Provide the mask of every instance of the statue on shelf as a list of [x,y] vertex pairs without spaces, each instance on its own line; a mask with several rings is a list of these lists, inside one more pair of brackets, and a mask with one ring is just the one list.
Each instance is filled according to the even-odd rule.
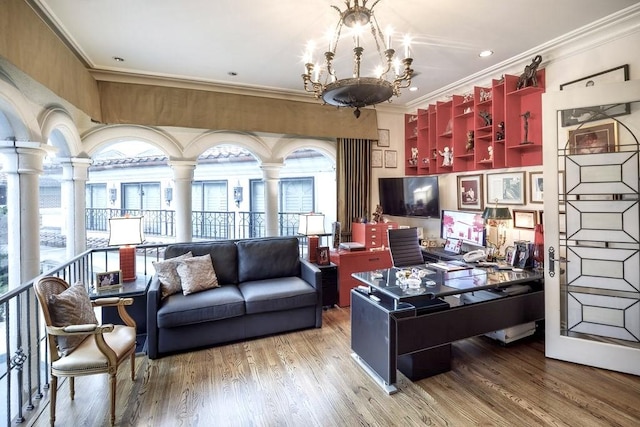
[[499,129],[496,133],[496,140],[500,141],[505,139],[505,125],[504,121],[501,121],[498,125],[498,129]]
[[465,147],[467,152],[473,151],[474,147],[474,132],[473,130],[469,130],[467,133],[467,140],[466,145]]
[[417,166],[418,160],[418,148],[416,147],[411,147],[411,157],[409,160],[409,164],[412,166]]
[[526,66],[523,73],[519,77],[516,87],[517,90],[522,89],[529,86],[536,87],[538,86],[537,77],[537,69],[540,64],[542,60],[541,55],[536,55],[533,60],[531,64]]
[[484,126],[490,126],[492,123],[492,118],[491,114],[487,111],[481,111],[479,114],[479,115],[484,121]]
[[529,119],[531,115],[530,111],[526,111],[525,113],[520,115],[523,117],[524,123],[523,128],[524,126],[524,138],[522,142],[521,141],[521,145],[531,144],[534,143],[528,140]]
[[453,150],[448,147],[444,147],[444,151],[440,151],[439,153],[443,158],[442,166],[447,167],[451,167],[453,164]]
[[488,159],[485,160],[492,161],[493,159],[493,148],[490,144],[487,149],[488,153]]
[[379,223],[383,222],[383,209],[381,205],[377,205],[376,208],[375,212],[373,214],[372,219],[372,223]]

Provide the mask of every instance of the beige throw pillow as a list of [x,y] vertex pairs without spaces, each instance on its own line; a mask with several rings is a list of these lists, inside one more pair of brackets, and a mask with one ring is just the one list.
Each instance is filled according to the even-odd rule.
[[182,291],[181,280],[177,272],[177,267],[182,260],[192,258],[192,253],[190,251],[177,257],[167,259],[163,261],[156,261],[152,263],[155,269],[161,284],[162,299],[174,294]]
[[[98,324],[91,302],[84,285],[81,283],[77,283],[61,293],[56,295],[50,295],[47,303],[53,325],[60,327],[83,324]],[[88,335],[88,334],[73,336],[57,336],[58,349],[61,354],[66,355],[70,354]]]
[[181,280],[183,294],[186,295],[212,288],[219,287],[218,279],[214,270],[210,254],[190,258],[184,260],[178,265],[177,270]]

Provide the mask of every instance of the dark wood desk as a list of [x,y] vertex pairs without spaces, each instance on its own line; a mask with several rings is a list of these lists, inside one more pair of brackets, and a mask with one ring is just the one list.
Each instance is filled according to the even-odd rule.
[[[392,268],[384,271],[381,278],[378,272],[353,273],[353,277],[366,286],[368,290],[356,288],[351,291],[351,338],[352,356],[387,393],[391,394],[397,391],[395,384],[398,369],[413,381],[450,370],[451,343],[463,339],[528,322],[544,319],[544,303],[543,276],[538,272],[483,269],[471,269],[445,273],[431,271],[422,280],[420,287],[413,289],[400,284],[396,278],[396,269]],[[449,304],[443,297],[456,296],[456,305]],[[517,287],[521,292],[524,284],[524,293],[516,294],[513,290]],[[464,296],[473,294],[473,298]]]

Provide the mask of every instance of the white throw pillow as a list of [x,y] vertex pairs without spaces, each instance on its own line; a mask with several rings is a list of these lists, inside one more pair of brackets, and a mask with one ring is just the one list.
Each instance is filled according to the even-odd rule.
[[155,261],[152,263],[155,269],[161,284],[162,299],[174,294],[182,291],[181,279],[177,271],[177,267],[182,260],[188,259],[194,257],[190,251],[177,257],[167,259],[163,261]]
[[209,289],[219,287],[218,279],[214,270],[210,254],[202,256],[194,257],[182,260],[176,268],[181,280],[183,294],[187,295]]

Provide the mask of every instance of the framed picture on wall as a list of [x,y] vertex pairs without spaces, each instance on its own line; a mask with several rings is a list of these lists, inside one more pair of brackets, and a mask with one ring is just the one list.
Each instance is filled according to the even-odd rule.
[[569,132],[569,152],[571,155],[578,154],[591,154],[615,152],[617,145],[617,128],[615,120],[601,125],[591,126],[583,126]]
[[483,175],[466,175],[457,177],[458,187],[458,210],[483,210],[484,206],[483,199],[484,199],[483,184]]
[[371,167],[374,168],[382,168],[383,164],[382,154],[382,150],[378,149],[372,149],[371,154]]
[[487,174],[487,203],[511,204],[522,205],[525,203],[525,193],[526,189],[525,182],[525,172],[510,172],[508,173],[501,173]]
[[529,172],[529,184],[530,188],[529,195],[530,203],[543,203],[543,175],[542,171],[538,171],[534,172]]
[[537,219],[536,211],[530,210],[519,210],[513,209],[513,227],[520,229],[534,229],[536,224],[536,217]]
[[390,145],[390,133],[389,129],[378,129],[378,137],[377,146],[380,147],[389,147]]
[[395,150],[385,150],[384,153],[384,167],[387,168],[396,168],[397,166],[397,151]]

